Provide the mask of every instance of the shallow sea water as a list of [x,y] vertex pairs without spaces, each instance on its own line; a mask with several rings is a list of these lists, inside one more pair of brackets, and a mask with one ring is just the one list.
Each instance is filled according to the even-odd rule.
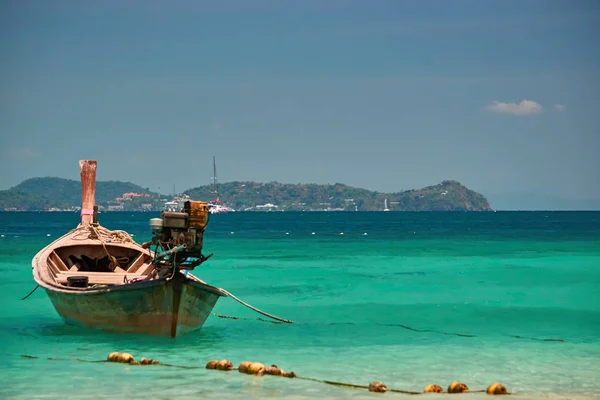
[[[258,315],[227,298],[220,299],[213,312],[246,319],[220,319],[212,315],[201,330],[175,339],[111,334],[64,325],[41,288],[24,301],[18,300],[34,288],[30,262],[37,251],[76,225],[79,216],[68,213],[0,213],[0,271],[3,277],[0,287],[0,348],[1,398],[22,399],[173,398],[370,398],[379,396],[364,390],[337,387],[307,380],[249,376],[233,372],[207,371],[204,366],[209,359],[230,359],[236,365],[245,360],[275,364],[300,376],[365,385],[377,379],[394,389],[421,391],[426,384],[436,383],[445,388],[451,381],[462,381],[472,389],[483,389],[495,381],[504,383],[516,398],[600,398],[600,212],[399,213],[237,213],[213,216],[205,237],[205,252],[215,255],[194,273],[209,283],[223,287],[254,306],[300,323],[293,325],[258,322]],[[99,216],[104,227],[131,231],[139,242],[149,239],[148,220],[153,213],[109,213]],[[111,351],[130,351],[136,358],[147,357],[188,368],[81,362],[105,359]],[[487,397],[483,392],[460,395],[471,399]],[[408,397],[402,394],[387,393],[385,397]],[[423,395],[419,398],[437,398],[441,395]]]

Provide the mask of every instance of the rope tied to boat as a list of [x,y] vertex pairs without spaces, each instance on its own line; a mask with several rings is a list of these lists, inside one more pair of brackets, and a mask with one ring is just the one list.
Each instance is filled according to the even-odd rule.
[[36,286],[30,293],[25,296],[26,297],[21,298],[21,300],[25,300],[33,294],[39,287],[39,285],[36,285]]
[[101,243],[106,254],[110,261],[109,267],[114,270],[116,268],[121,266],[119,259],[124,263],[126,263],[130,260],[126,257],[116,257],[111,255],[105,243],[135,243],[130,234],[122,230],[110,230],[98,224],[90,224],[88,225],[81,225],[76,228],[75,231],[82,231],[75,234],[72,238],[72,240],[99,240]]
[[280,322],[290,324],[296,324],[296,322],[279,317],[276,316],[268,313],[257,308],[243,301],[224,289],[220,289],[221,292],[225,295],[231,298],[246,307],[258,313]]
[[130,234],[122,230],[110,230],[98,224],[97,225],[91,224],[89,225],[80,225],[73,230],[77,232],[72,238],[72,240],[99,240],[104,242],[123,243],[135,243]]

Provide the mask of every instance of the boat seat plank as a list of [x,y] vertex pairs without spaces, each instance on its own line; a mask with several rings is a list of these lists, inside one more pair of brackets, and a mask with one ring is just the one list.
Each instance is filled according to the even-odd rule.
[[136,272],[144,262],[147,255],[145,253],[141,253],[133,262],[127,271],[130,272]]
[[136,278],[143,277],[144,275],[137,274],[133,273],[112,273],[84,272],[86,273],[78,272],[65,272],[58,274],[56,279],[58,283],[65,284],[68,282],[68,278],[74,276],[88,276],[88,284],[92,285],[95,284],[116,285],[125,283],[124,280],[125,276],[129,280]]
[[100,272],[78,271],[65,271],[60,273],[60,275],[69,276],[101,276],[108,275],[123,276],[125,275],[134,277],[141,276],[144,274],[139,273],[135,273],[125,272],[121,273],[109,272]]
[[60,271],[54,262],[51,258],[48,258],[47,261],[48,268],[51,273],[55,275],[56,275],[62,272],[63,271]]
[[60,270],[65,271],[69,270],[69,269],[62,259],[61,259],[55,251],[52,251],[49,256],[49,257],[54,263],[56,267]]
[[139,272],[142,275],[147,275],[151,273],[155,270],[155,265],[151,263],[143,266]]

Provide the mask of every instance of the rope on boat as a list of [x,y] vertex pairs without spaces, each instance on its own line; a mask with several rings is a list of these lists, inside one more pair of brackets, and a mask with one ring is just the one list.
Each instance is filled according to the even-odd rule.
[[[441,386],[434,384],[427,385],[422,392],[399,389],[388,388],[383,382],[377,381],[373,381],[369,385],[365,385],[297,376],[293,371],[288,373],[285,372],[276,365],[266,366],[259,362],[242,361],[236,369],[231,361],[227,360],[209,360],[205,367],[195,366],[188,366],[169,364],[143,357],[139,361],[135,361],[134,357],[129,353],[112,352],[105,360],[86,360],[77,358],[73,361],[92,363],[119,363],[129,365],[143,366],[150,365],[188,369],[197,369],[204,368],[212,370],[229,371],[237,370],[241,373],[258,376],[269,375],[303,380],[321,383],[334,386],[351,388],[356,389],[366,389],[370,392],[377,392],[379,393],[390,392],[414,395],[426,393],[440,393],[444,391]],[[485,392],[490,395],[505,395],[510,394],[502,383],[494,383],[490,385],[486,389],[474,390],[470,390],[466,384],[456,381],[449,384],[447,388],[447,393],[478,393]],[[74,359],[56,358],[47,358],[47,360],[58,361],[68,361]],[[39,357],[21,354],[21,357],[29,359],[39,359]]]
[[[106,228],[99,226],[94,226],[92,223],[88,226],[93,233],[93,236],[91,232],[88,238],[92,238],[96,237],[101,243],[110,261],[110,265],[113,270],[118,267],[120,268],[120,264],[117,258],[111,255],[107,248],[105,243],[108,241],[113,242],[123,243],[128,242],[133,242],[130,235],[124,231],[111,231]],[[129,262],[128,258],[120,258],[124,263]]]
[[275,320],[279,321],[283,323],[294,324],[296,324],[296,322],[275,316],[271,314],[265,312],[255,307],[254,307],[238,298],[229,292],[223,289],[219,289],[227,296],[230,297],[234,300],[238,302],[248,308],[256,312]]
[[22,298],[21,299],[21,300],[25,300],[26,299],[34,293],[39,287],[39,285],[36,285],[36,286],[29,294]]
[[72,237],[72,240],[79,240],[98,239],[102,241],[108,241],[116,243],[135,243],[130,234],[122,230],[110,230],[100,225],[95,226],[90,224],[91,225],[80,225],[74,229],[75,232],[80,231],[76,235]]
[[113,268],[120,267],[119,258],[124,263],[130,261],[125,257],[115,257],[111,255],[106,246],[106,243],[135,243],[131,236],[128,232],[121,230],[110,230],[98,224],[91,224],[87,225],[80,225],[73,230],[76,234],[70,239],[75,240],[99,240],[101,243],[110,261],[110,264]]

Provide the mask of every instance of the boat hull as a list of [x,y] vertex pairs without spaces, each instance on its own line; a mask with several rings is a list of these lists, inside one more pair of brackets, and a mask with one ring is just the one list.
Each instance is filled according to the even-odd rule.
[[144,334],[175,337],[198,329],[203,325],[221,295],[202,284],[177,274],[174,280],[159,280],[112,287],[104,291],[57,291],[46,288],[47,293],[57,312],[67,324],[119,333]]

